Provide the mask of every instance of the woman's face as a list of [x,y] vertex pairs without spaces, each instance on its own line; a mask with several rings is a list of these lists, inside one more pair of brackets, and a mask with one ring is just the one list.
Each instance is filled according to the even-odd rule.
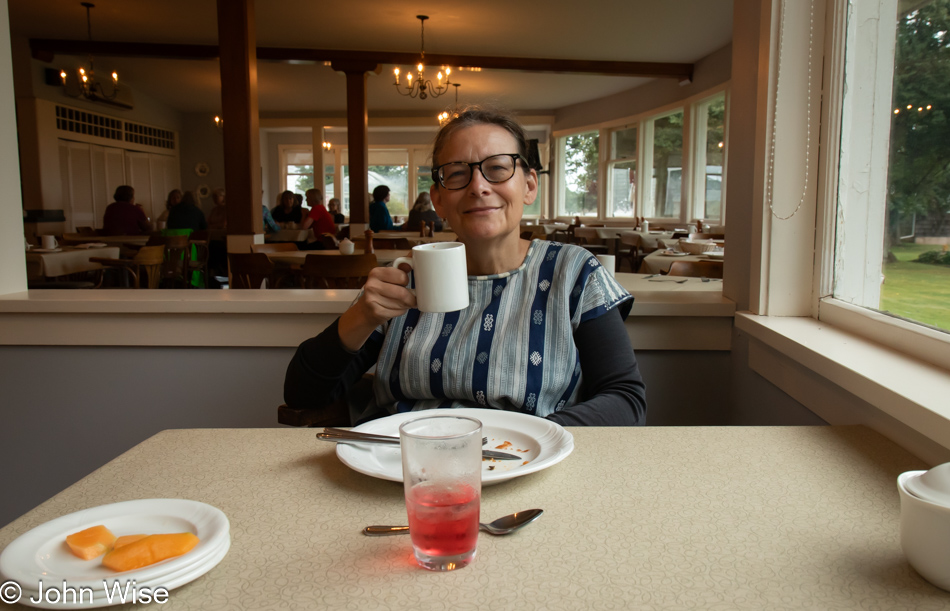
[[181,202],[183,195],[181,191],[174,190],[170,195],[169,200],[170,206],[174,206]]
[[[524,206],[532,203],[537,195],[537,176],[534,170],[525,169],[519,161],[512,177],[505,182],[493,184],[487,181],[479,170],[474,170],[471,181],[466,187],[456,190],[449,190],[436,183],[430,189],[431,200],[439,216],[446,219],[462,241],[492,241],[508,239],[518,239]],[[507,130],[495,125],[481,124],[464,128],[454,133],[445,144],[438,161],[439,165],[452,162],[478,162],[497,154],[513,154],[518,152],[517,141]]]
[[292,194],[286,194],[282,196],[281,203],[282,207],[288,210],[292,209],[295,203],[295,200]]

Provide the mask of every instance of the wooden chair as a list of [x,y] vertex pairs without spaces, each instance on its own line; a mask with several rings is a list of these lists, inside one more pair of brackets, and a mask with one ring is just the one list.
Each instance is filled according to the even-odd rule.
[[523,231],[519,234],[521,239],[529,240],[533,240],[534,238],[534,232],[531,230],[525,230],[527,231]]
[[167,285],[174,286],[180,282],[184,289],[190,285],[186,268],[186,260],[190,252],[189,235],[170,235],[164,236],[165,250],[165,260],[161,270],[162,281]]
[[377,266],[377,259],[374,253],[364,254],[342,255],[337,256],[317,255],[308,255],[301,269],[301,277],[304,288],[327,289],[360,289],[365,282],[370,271]]
[[599,236],[597,229],[592,227],[579,226],[573,228],[573,235],[575,239],[575,244],[579,245],[595,254],[607,254],[608,250],[607,246]]
[[639,268],[643,254],[641,244],[641,235],[637,233],[630,233],[628,234],[622,234],[620,238],[620,249],[617,255],[620,261],[626,260],[630,266],[631,273],[636,273]]
[[208,284],[208,263],[210,255],[209,241],[205,240],[194,239],[192,233],[192,239],[188,240],[190,248],[186,250],[186,256],[183,265],[185,270],[189,288],[196,286],[191,280],[193,277],[194,273],[199,273],[200,283],[203,288],[207,288]]
[[673,232],[672,237],[672,239],[676,240],[682,238],[687,238],[690,236],[689,232],[685,232],[682,231],[678,232]]
[[[289,284],[296,287],[299,283],[299,278],[301,266],[297,265],[275,267],[273,272],[270,275],[270,280],[271,288],[280,288],[282,285]],[[277,243],[253,244],[249,247],[252,253],[266,253],[289,252],[295,252],[299,251],[297,244],[292,242],[281,242]]]
[[146,273],[148,280],[148,288],[153,289],[158,288],[161,277],[161,271],[164,260],[164,245],[144,246],[130,259],[117,259],[93,257],[89,261],[98,263],[107,268],[122,269],[131,275],[135,288],[141,288],[141,273]]
[[274,265],[264,253],[228,253],[228,259],[231,277],[231,289],[250,289],[267,288],[267,283],[274,271]]
[[690,237],[696,239],[702,239],[725,240],[725,234],[721,233],[695,233],[690,235]]
[[702,277],[719,279],[723,278],[723,262],[719,261],[674,261],[671,265],[670,269],[667,275],[674,276]]

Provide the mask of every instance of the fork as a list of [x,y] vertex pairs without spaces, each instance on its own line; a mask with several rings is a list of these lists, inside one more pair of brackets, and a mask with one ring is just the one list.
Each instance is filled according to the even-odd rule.
[[[360,432],[333,427],[325,427],[323,432],[335,436],[356,439],[362,438],[364,439],[387,440],[398,440],[399,438],[395,436],[381,435]],[[482,437],[482,445],[486,445],[488,438],[486,437]]]

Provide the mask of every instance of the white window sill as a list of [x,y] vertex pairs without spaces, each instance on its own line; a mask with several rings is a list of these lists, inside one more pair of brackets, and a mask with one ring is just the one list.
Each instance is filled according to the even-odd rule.
[[[878,423],[886,429],[889,422],[896,422],[946,449],[950,448],[950,371],[911,357],[828,324],[806,317],[768,317],[739,312],[734,320],[737,328],[813,374],[830,382],[886,414],[886,418],[878,418]],[[750,351],[750,367],[768,379],[831,424],[853,423],[856,414],[846,412],[829,393],[809,391],[808,380],[797,375],[795,370],[780,360],[769,359],[768,353]],[[934,454],[925,447],[917,455]],[[875,415],[862,415],[867,421],[874,420]],[[899,431],[891,431],[897,438],[903,434]]]

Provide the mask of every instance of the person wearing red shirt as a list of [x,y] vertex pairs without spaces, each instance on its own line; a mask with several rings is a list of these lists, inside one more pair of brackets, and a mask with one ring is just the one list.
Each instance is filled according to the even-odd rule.
[[114,194],[114,202],[107,207],[103,219],[103,234],[108,236],[117,235],[141,235],[147,233],[151,230],[151,223],[141,206],[135,204],[134,190],[130,185],[118,186]]
[[306,202],[311,209],[309,215],[303,222],[301,226],[305,230],[312,226],[314,236],[318,238],[325,233],[336,236],[337,230],[333,218],[329,213],[323,203],[323,193],[318,189],[310,189],[306,191]]

